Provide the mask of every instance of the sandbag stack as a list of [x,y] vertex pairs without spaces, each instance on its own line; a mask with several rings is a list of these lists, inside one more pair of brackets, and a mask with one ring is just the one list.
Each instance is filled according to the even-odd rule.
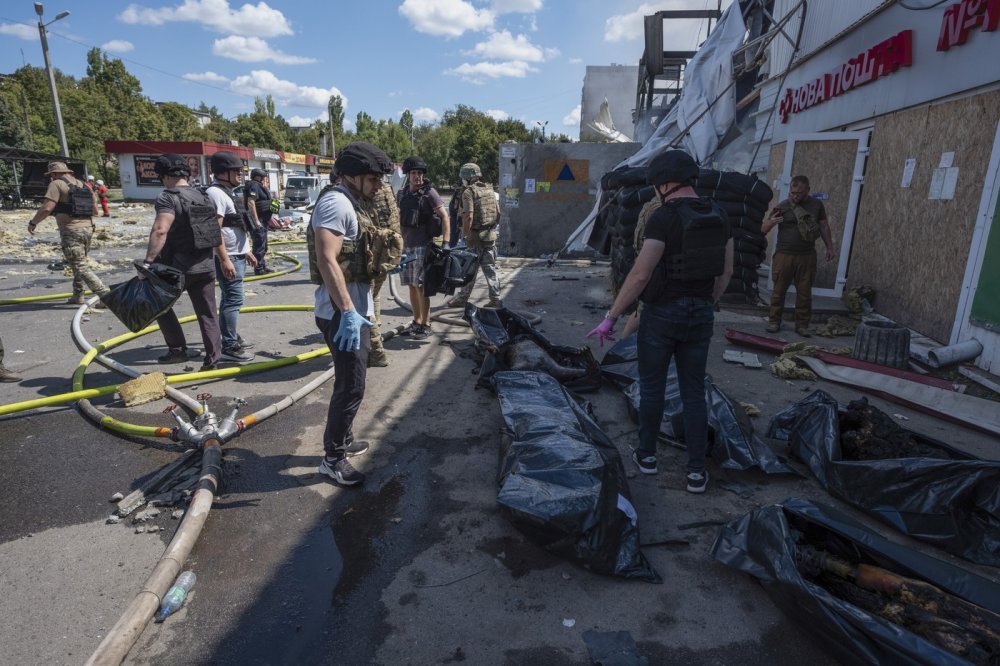
[[611,275],[613,293],[617,293],[634,262],[636,256],[634,242],[635,229],[642,206],[654,197],[654,187],[646,185],[646,167],[625,167],[606,173],[602,178],[602,210],[601,215],[595,227],[603,229],[607,236],[601,248],[590,242],[590,246],[602,253],[610,256],[612,270]]
[[772,189],[755,176],[734,172],[701,169],[694,189],[700,196],[714,200],[729,216],[734,242],[734,265],[732,278],[724,294],[735,296],[743,296],[748,303],[755,303],[759,299],[757,282],[758,278],[757,269],[766,256],[767,239],[761,231],[762,223],[774,194]]
[[[734,266],[732,278],[725,294],[753,303],[758,301],[757,269],[766,255],[767,241],[760,228],[773,194],[771,188],[755,176],[734,172],[702,169],[695,185],[696,192],[701,196],[715,201],[729,215],[734,241]],[[601,181],[602,189],[600,214],[587,245],[599,252],[610,256],[612,292],[616,295],[635,260],[635,231],[641,208],[656,195],[654,188],[646,184],[646,167],[622,167],[604,175]]]

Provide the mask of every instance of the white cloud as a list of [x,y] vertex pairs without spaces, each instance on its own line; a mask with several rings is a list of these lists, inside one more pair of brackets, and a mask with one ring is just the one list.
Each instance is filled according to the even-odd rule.
[[319,108],[326,109],[330,96],[339,95],[343,100],[344,108],[347,109],[347,98],[336,87],[324,88],[312,86],[302,86],[290,81],[280,79],[268,70],[253,70],[250,74],[237,77],[230,82],[230,89],[236,92],[252,95],[272,95],[285,105],[296,107]]
[[291,127],[310,127],[318,120],[325,123],[328,119],[328,111],[324,111],[317,116],[306,116],[294,115],[288,118],[287,121]]
[[493,9],[497,14],[508,13],[534,13],[541,9],[543,4],[542,0],[493,0]]
[[569,58],[568,61],[571,64],[582,64],[584,59],[575,57],[573,58]]
[[255,5],[248,3],[242,5],[237,9],[230,7],[228,0],[184,0],[181,4],[174,7],[150,8],[135,4],[129,5],[117,18],[127,24],[162,25],[172,22],[193,22],[213,31],[231,34],[266,37],[293,34],[292,28],[283,13],[262,1]]
[[523,61],[507,61],[505,62],[481,62],[473,64],[465,63],[457,67],[445,71],[445,73],[461,76],[465,80],[477,84],[482,83],[488,78],[494,79],[503,77],[524,78],[528,72],[538,71]]
[[579,127],[581,119],[581,104],[579,104],[563,118],[563,126],[572,126]]
[[[662,0],[655,3],[644,3],[631,13],[610,16],[606,21],[604,40],[609,42],[620,41],[637,41],[644,39],[644,16],[651,15],[661,10],[676,10],[689,9],[690,3],[685,0]],[[664,44],[675,44],[675,49],[680,50],[697,49],[697,40],[705,38],[705,19],[679,19],[664,22]],[[722,0],[722,10],[726,9],[732,0]]]
[[533,62],[541,62],[559,54],[558,50],[548,48],[544,49],[531,43],[524,34],[515,37],[507,30],[492,33],[486,41],[478,43],[470,54],[487,59]]
[[630,13],[610,16],[606,21],[604,40],[611,42],[644,38],[644,16],[653,14],[661,9],[666,9],[659,4],[648,3],[640,5],[637,9]]
[[314,58],[286,54],[280,50],[271,48],[266,41],[258,37],[233,35],[213,41],[212,54],[242,62],[261,62],[269,60],[279,64],[303,64],[315,62]]
[[471,4],[463,0],[405,0],[398,9],[399,13],[410,22],[417,31],[433,35],[449,38],[459,37],[466,31],[480,31],[492,27],[494,20],[494,13],[489,10],[478,10]]
[[485,114],[497,121],[505,120],[511,117],[509,113],[503,110],[495,109],[489,109],[485,111]]
[[432,109],[427,107],[421,107],[412,111],[414,119],[419,122],[436,123],[440,121],[441,117],[439,113]]
[[0,25],[0,34],[13,36],[21,39],[34,41],[39,39],[39,35],[37,27],[16,23],[4,23]]
[[210,71],[198,73],[185,73],[182,78],[192,81],[214,83],[228,83],[229,79],[214,72]]
[[100,48],[104,51],[111,53],[126,53],[134,50],[134,44],[126,40],[115,39],[104,43]]

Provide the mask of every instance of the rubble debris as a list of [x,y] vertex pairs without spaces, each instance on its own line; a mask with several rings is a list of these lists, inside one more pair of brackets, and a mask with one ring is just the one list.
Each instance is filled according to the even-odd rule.
[[111,502],[117,502],[124,498],[124,496],[121,492],[117,492],[113,494],[109,500]]
[[859,286],[849,290],[843,295],[843,299],[849,310],[852,318],[860,321],[863,315],[873,313],[873,305],[876,295],[875,289],[869,286]]
[[800,367],[796,362],[797,354],[793,353],[789,354],[783,354],[770,364],[769,368],[772,375],[779,378],[787,379],[797,379],[816,380],[816,375],[809,369]]
[[760,416],[761,413],[759,408],[755,405],[751,403],[743,402],[739,402],[739,405],[743,408],[747,415],[751,417],[755,417]]
[[134,523],[141,523],[146,522],[154,518],[160,514],[160,510],[154,507],[150,507],[138,512],[133,516],[132,521]]
[[[789,442],[791,453],[805,464],[819,483],[827,492],[910,536],[977,563],[1000,567],[1000,495],[995,491],[1000,485],[1000,462],[979,459],[937,440],[903,428],[862,401],[855,401],[853,409],[841,409],[836,400],[824,391],[818,390],[775,416],[769,425],[768,436]],[[841,422],[848,428],[842,437]],[[876,455],[905,457],[872,457]]]
[[762,365],[757,355],[749,352],[743,352],[729,349],[725,349],[723,355],[723,361],[741,364],[745,367],[752,368],[761,368]]
[[[995,664],[1000,653],[1000,583],[908,547],[890,541],[833,508],[798,498],[789,498],[780,504],[759,508],[723,527],[711,551],[716,560],[756,577],[779,608],[794,609],[790,616],[809,634],[823,643],[841,663],[959,663],[959,659],[978,664]],[[852,589],[850,594],[841,594],[848,584]]]
[[167,377],[163,372],[157,371],[136,378],[119,385],[118,392],[125,405],[129,407],[143,404],[164,398],[166,394]]
[[117,514],[112,514],[106,519],[105,523],[108,524],[117,524],[120,522],[120,518]]
[[919,442],[911,432],[901,427],[882,411],[869,404],[866,397],[848,403],[847,409],[839,414],[838,418],[840,437],[841,453],[844,459],[853,460],[878,460],[883,459],[917,457],[950,459],[942,449]]
[[825,337],[854,336],[858,326],[858,322],[854,320],[838,315],[833,315],[828,318],[826,322],[814,328],[813,332],[817,335]]

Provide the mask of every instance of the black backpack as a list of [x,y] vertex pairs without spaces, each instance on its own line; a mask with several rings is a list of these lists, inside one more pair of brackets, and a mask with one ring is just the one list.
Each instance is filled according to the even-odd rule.
[[70,198],[69,202],[63,202],[57,203],[54,212],[62,214],[67,214],[73,217],[89,217],[95,215],[94,195],[93,191],[85,186],[81,187],[75,184],[67,178],[63,176],[62,180],[68,185]]

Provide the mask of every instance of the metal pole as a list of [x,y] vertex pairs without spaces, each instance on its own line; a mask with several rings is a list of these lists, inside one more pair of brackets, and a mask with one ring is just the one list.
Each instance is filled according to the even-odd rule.
[[69,151],[64,128],[59,99],[53,70],[50,59],[45,26],[39,17],[38,25],[44,60],[48,76],[53,102],[53,106],[62,152],[65,157],[69,157]]

